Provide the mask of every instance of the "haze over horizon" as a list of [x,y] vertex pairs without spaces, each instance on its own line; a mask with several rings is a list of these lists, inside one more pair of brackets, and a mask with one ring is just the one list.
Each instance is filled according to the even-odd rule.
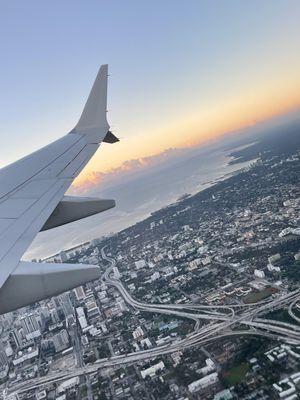
[[[253,134],[256,132],[258,138],[267,130],[284,125],[288,126],[291,124],[300,123],[300,108],[286,113],[277,115],[267,119],[233,131],[220,133],[220,134],[198,144],[192,144],[185,146],[167,148],[160,152],[143,157],[127,160],[120,165],[113,168],[102,171],[89,169],[75,180],[69,190],[70,194],[88,194],[104,188],[113,186],[127,179],[133,179],[143,171],[154,166],[160,166],[173,160],[190,151],[201,149],[205,150],[220,144],[221,147],[223,140],[234,143],[239,140],[247,142],[246,134]],[[105,144],[103,146],[111,146]]]
[[206,148],[198,147],[174,150],[158,160],[156,158],[145,167],[135,168],[135,173],[118,174],[111,179],[107,179],[103,185],[88,185],[86,195],[104,198],[111,198],[116,199],[116,207],[110,210],[76,222],[43,232],[38,235],[25,255],[25,259],[38,258],[43,258],[99,237],[122,230],[146,218],[153,212],[175,201],[182,195],[186,193],[194,193],[208,186],[225,175],[238,170],[249,163],[229,165],[228,152],[217,143]]
[[299,113],[290,113],[244,129],[240,136],[235,133],[226,135],[203,146],[195,146],[168,150],[159,155],[130,161],[126,163],[124,168],[117,168],[106,173],[99,172],[92,174],[92,180],[88,180],[82,185],[71,187],[69,193],[104,198],[111,198],[116,200],[116,207],[103,213],[63,226],[39,234],[25,255],[25,259],[38,258],[44,258],[88,241],[112,233],[116,233],[148,217],[152,213],[174,202],[185,193],[195,194],[248,165],[258,157],[258,151],[254,151],[252,156],[244,161],[239,162],[233,164],[229,163],[233,151],[261,143],[265,141],[276,146],[277,134],[285,143],[284,135],[289,134],[294,135],[300,128],[300,118]]

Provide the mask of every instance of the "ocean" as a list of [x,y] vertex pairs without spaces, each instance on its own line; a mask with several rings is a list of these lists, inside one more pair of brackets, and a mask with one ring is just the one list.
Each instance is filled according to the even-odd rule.
[[250,162],[229,165],[230,158],[229,153],[233,150],[225,152],[219,145],[211,145],[204,148],[192,148],[176,151],[174,155],[163,162],[145,168],[136,172],[132,172],[118,181],[90,188],[89,192],[82,195],[103,198],[111,198],[116,200],[116,207],[103,213],[48,231],[39,233],[23,259],[44,258],[57,253],[63,249],[67,249],[99,237],[122,230],[149,216],[153,212],[172,203],[184,194],[193,194],[208,187],[218,180],[227,176],[248,165]]

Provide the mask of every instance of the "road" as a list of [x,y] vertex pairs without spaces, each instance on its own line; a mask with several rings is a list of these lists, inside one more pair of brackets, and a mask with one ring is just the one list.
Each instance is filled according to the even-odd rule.
[[[294,345],[300,345],[300,327],[297,325],[274,320],[259,318],[258,316],[275,309],[285,307],[292,313],[292,308],[300,297],[300,290],[296,290],[276,298],[251,305],[223,306],[212,306],[197,304],[159,304],[139,302],[130,295],[120,280],[110,277],[111,273],[116,263],[114,259],[106,255],[104,247],[101,251],[102,258],[110,263],[110,267],[106,269],[101,278],[107,285],[114,286],[120,293],[126,303],[135,309],[148,312],[172,315],[181,318],[189,318],[195,322],[195,330],[182,339],[176,339],[171,343],[142,351],[114,356],[98,360],[92,365],[87,366],[83,365],[71,370],[53,374],[40,378],[29,380],[9,389],[11,393],[21,393],[50,383],[68,379],[73,377],[86,375],[97,372],[99,369],[133,363],[154,358],[158,356],[171,353],[198,345],[204,345],[230,336],[253,335],[260,336]],[[199,329],[200,320],[207,320],[210,322]],[[235,329],[243,325],[246,329]]]
[[[300,327],[296,325],[274,320],[256,318],[252,318],[258,314],[262,314],[279,307],[280,308],[285,305],[296,302],[300,295],[299,289],[279,297],[267,302],[260,303],[256,303],[256,307],[240,307],[240,314],[232,306],[214,306],[183,304],[165,304],[143,303],[136,300],[130,295],[120,281],[109,276],[115,264],[115,260],[105,254],[104,248],[101,252],[103,258],[108,261],[111,265],[103,274],[102,279],[107,284],[115,287],[120,293],[125,301],[132,307],[143,311],[173,315],[180,317],[193,319],[196,323],[200,320],[225,321],[226,323],[214,325],[215,332],[228,328],[237,323],[253,327],[257,330],[266,331],[285,336],[287,340],[294,339],[300,343]],[[214,310],[221,308],[225,311],[229,311],[230,315],[226,312],[221,313]],[[200,310],[203,312],[195,312],[195,310]],[[198,333],[204,332],[201,329]]]
[[[74,313],[76,321],[76,324],[72,327],[73,339],[73,346],[74,352],[76,359],[76,364],[77,368],[83,368],[85,364],[84,364],[82,347],[81,338],[81,333],[79,329],[80,325],[78,319],[77,313],[76,312],[75,305],[73,305],[74,309]],[[81,387],[86,384],[87,394],[87,399],[89,400],[93,400],[91,383],[89,375],[81,375],[80,378],[80,387]],[[80,400],[81,396],[80,391],[77,395],[78,400]]]

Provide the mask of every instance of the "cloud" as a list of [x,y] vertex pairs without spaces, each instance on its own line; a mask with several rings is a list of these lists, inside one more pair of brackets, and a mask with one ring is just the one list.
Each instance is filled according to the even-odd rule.
[[149,168],[158,166],[165,163],[187,151],[187,149],[181,148],[170,148],[158,154],[145,157],[124,161],[119,167],[113,168],[106,172],[98,171],[92,171],[80,176],[74,182],[69,192],[72,194],[87,194],[91,191],[96,188],[115,184],[119,181],[126,179],[128,179],[141,173]]

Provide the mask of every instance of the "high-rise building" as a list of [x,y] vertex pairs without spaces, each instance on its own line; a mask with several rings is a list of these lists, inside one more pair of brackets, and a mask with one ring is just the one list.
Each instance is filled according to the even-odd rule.
[[57,352],[61,351],[67,348],[69,344],[69,337],[67,331],[64,329],[60,331],[60,332],[53,336],[53,342],[55,349],[56,353]]
[[62,308],[66,317],[69,315],[73,314],[74,310],[72,302],[70,298],[70,297],[69,293],[64,293],[60,296],[60,300]]
[[65,251],[61,251],[59,255],[60,257],[61,262],[66,262],[68,260],[68,256],[66,252]]
[[10,337],[12,341],[12,344],[17,348],[21,348],[23,343],[22,337],[20,331],[17,329],[15,329],[10,332]]
[[91,294],[90,296],[85,299],[85,303],[87,314],[88,320],[91,322],[92,319],[97,318],[100,316],[100,311],[95,300],[94,296]]
[[51,318],[53,323],[59,323],[60,321],[60,316],[58,310],[60,309],[54,308],[56,309],[52,309],[50,312]]
[[1,370],[7,366],[8,361],[7,356],[5,350],[5,349],[2,342],[0,342],[0,368]]
[[86,328],[88,326],[85,315],[84,311],[82,307],[77,307],[76,310],[78,318],[78,321],[82,330]]
[[84,299],[86,297],[85,294],[84,290],[82,286],[80,286],[74,289],[74,290],[77,300],[79,300],[79,301]]
[[27,340],[30,340],[35,338],[41,336],[40,326],[39,326],[37,318],[35,314],[30,314],[21,318],[21,323],[23,330],[25,336]]
[[60,298],[56,296],[54,297],[52,297],[51,301],[53,309],[54,308],[59,308],[61,304],[60,302]]
[[44,306],[39,309],[39,313],[41,318],[41,320],[46,320],[50,318],[50,312],[48,308],[49,307]]

